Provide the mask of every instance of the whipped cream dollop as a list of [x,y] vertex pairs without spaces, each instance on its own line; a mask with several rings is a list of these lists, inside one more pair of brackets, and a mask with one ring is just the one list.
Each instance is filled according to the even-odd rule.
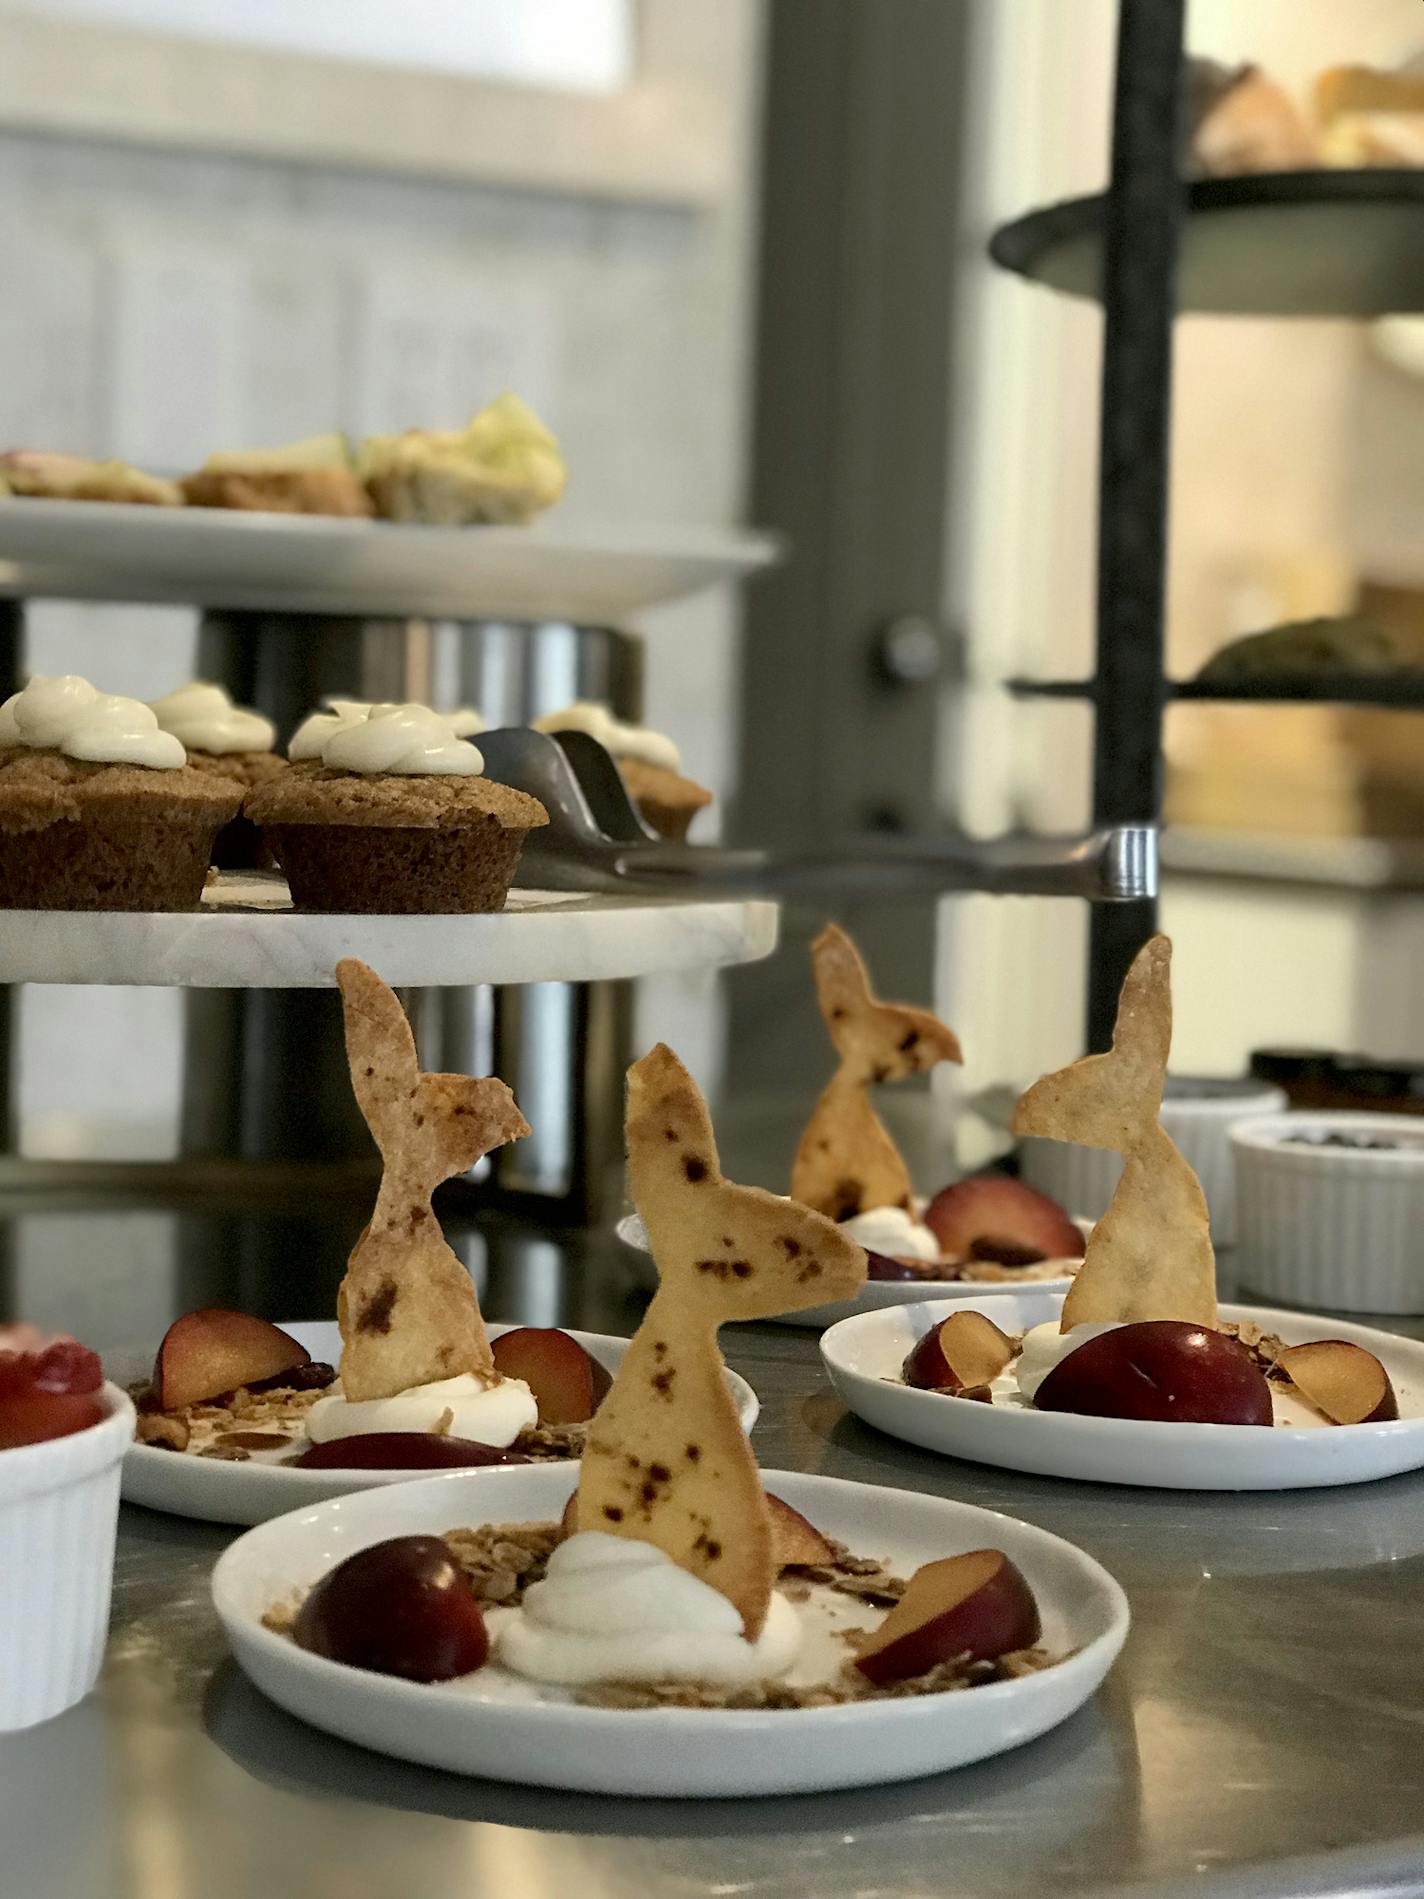
[[217,754],[271,751],[276,739],[276,725],[260,713],[236,706],[222,686],[206,682],[191,682],[149,703],[161,729],[176,736],[189,751]]
[[[448,722],[459,738],[471,738],[487,729],[486,721],[478,709],[470,706],[464,706],[440,712],[439,716]],[[334,695],[326,695],[323,699],[323,706],[345,718],[358,719],[369,714],[376,703]]]
[[458,736],[448,718],[416,703],[363,705],[352,701],[346,711],[336,709],[311,714],[294,733],[287,751],[294,762],[317,759],[329,767],[359,774],[480,776],[485,759],[475,745]]
[[841,1223],[842,1230],[864,1248],[892,1258],[934,1262],[942,1258],[941,1248],[933,1232],[904,1209],[892,1205],[865,1210]]
[[586,733],[606,748],[613,756],[638,760],[676,772],[681,766],[680,750],[670,738],[648,728],[622,722],[615,718],[606,706],[595,702],[579,701],[559,711],[545,715],[534,722],[534,729],[544,732],[578,731]]
[[0,746],[22,745],[35,749],[54,749],[79,761],[138,765],[158,769],[178,769],[186,764],[186,752],[180,739],[160,729],[155,713],[140,701],[102,692],[78,675],[36,676],[0,707]]
[[306,1432],[315,1443],[375,1433],[432,1431],[449,1411],[448,1434],[501,1448],[510,1445],[523,1430],[537,1423],[538,1407],[529,1386],[521,1379],[503,1378],[488,1386],[470,1372],[414,1387],[388,1398],[354,1401],[335,1394],[318,1399],[307,1414]]
[[580,1531],[557,1546],[550,1558],[544,1579],[527,1589],[520,1608],[491,1617],[496,1657],[508,1669],[537,1681],[574,1686],[612,1680],[641,1681],[685,1680],[734,1685],[781,1675],[794,1663],[802,1642],[801,1621],[790,1601],[774,1592],[763,1630],[754,1642],[745,1637],[741,1614],[724,1595],[683,1569],[655,1545],[594,1531]]
[[1020,1393],[1031,1404],[1041,1384],[1062,1360],[1092,1338],[1120,1327],[1119,1322],[1085,1323],[1074,1326],[1066,1333],[1060,1331],[1058,1322],[1051,1320],[1030,1328],[1023,1336],[1021,1351],[1013,1367]]

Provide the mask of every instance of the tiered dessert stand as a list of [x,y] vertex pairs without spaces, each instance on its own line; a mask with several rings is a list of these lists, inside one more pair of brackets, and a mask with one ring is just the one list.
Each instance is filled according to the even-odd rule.
[[[408,991],[430,1063],[474,1073],[497,1068],[514,1086],[536,1132],[518,1156],[508,1149],[484,1191],[581,1216],[595,1213],[607,1161],[617,1155],[630,977],[719,966],[765,957],[777,942],[777,905],[733,898],[574,897],[517,889],[502,915],[466,917],[296,915],[279,878],[221,878],[195,915],[0,912],[0,983],[158,984],[188,991],[182,1159],[157,1171],[168,1185],[217,1159],[282,1170],[297,1162],[343,1163],[367,1150],[345,1081],[333,970],[342,955],[360,956]],[[201,609],[197,670],[271,715],[284,735],[328,691],[376,699],[431,698],[442,670],[445,691],[483,706],[490,723],[514,723],[575,696],[604,697],[625,717],[641,712],[641,642],[622,628],[637,611],[748,574],[774,557],[770,540],[726,533],[590,536],[553,529],[448,529],[308,517],[18,500],[0,506],[0,685],[22,666],[25,600],[42,597],[191,604]]]

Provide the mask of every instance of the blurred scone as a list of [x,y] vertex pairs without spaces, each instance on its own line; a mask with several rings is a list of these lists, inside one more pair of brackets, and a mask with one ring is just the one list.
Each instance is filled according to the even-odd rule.
[[226,509],[364,517],[374,512],[370,497],[354,468],[347,439],[338,433],[310,438],[278,448],[219,453],[209,457],[203,468],[181,480],[182,493],[190,505]]
[[1320,671],[1359,673],[1387,673],[1411,668],[1417,663],[1406,640],[1398,632],[1359,615],[1299,621],[1236,639],[1218,651],[1201,669],[1197,677],[1204,682],[1230,682]]
[[1316,81],[1315,98],[1325,161],[1335,168],[1424,166],[1424,73],[1410,67],[1395,73],[1360,67],[1342,67],[1327,70]]
[[37,498],[83,500],[158,506],[182,506],[183,497],[178,484],[146,473],[118,460],[98,461],[69,453],[16,449],[0,456],[0,494]]
[[1196,176],[1223,176],[1296,170],[1318,166],[1321,162],[1315,139],[1302,113],[1282,88],[1255,65],[1230,68],[1208,59],[1194,58],[1188,62],[1186,76],[1187,171]]
[[360,447],[357,464],[378,513],[389,520],[446,525],[525,523],[560,499],[568,474],[555,437],[519,398],[507,393],[477,413],[463,431],[410,430],[398,435],[368,438]]

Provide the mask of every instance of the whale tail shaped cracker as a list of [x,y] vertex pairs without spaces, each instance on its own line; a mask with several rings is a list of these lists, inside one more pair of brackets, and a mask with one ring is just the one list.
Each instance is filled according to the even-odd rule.
[[1014,1134],[1040,1136],[1115,1150],[1124,1155],[1124,1171],[1112,1201],[1087,1242],[1084,1261],[1065,1300],[1060,1324],[1064,1331],[1077,1324],[1172,1319],[1216,1326],[1215,1264],[1206,1203],[1196,1176],[1160,1125],[1159,1116],[1171,1039],[1170,940],[1160,935],[1151,939],[1137,955],[1123,984],[1111,1051],[1085,1058],[1034,1083],[1019,1100],[1013,1119]]
[[467,1270],[445,1242],[431,1204],[434,1188],[470,1166],[492,1148],[530,1132],[507,1086],[500,1080],[420,1072],[412,1033],[396,996],[365,963],[347,958],[336,967],[345,1017],[347,1054],[356,1098],[383,1158],[383,1173],[375,1210],[351,1255],[337,1299],[343,1346],[340,1370],[344,1395],[352,1401],[390,1396],[416,1385],[470,1372],[492,1383],[497,1379],[476,1294]]
[[837,1071],[820,1097],[799,1143],[791,1177],[791,1197],[839,1221],[875,1206],[910,1207],[911,1187],[908,1171],[891,1137],[869,1102],[867,1087],[928,1070],[941,1062],[963,1060],[955,1034],[929,1011],[880,1001],[873,995],[864,962],[847,934],[831,923],[813,942],[811,954],[818,1001],[840,1061]]
[[863,1083],[840,1067],[821,1094],[799,1142],[790,1179],[791,1198],[839,1222],[873,1207],[911,1208],[912,1190],[908,1169],[894,1141],[871,1104]]
[[961,1062],[962,1054],[957,1036],[929,1011],[881,1001],[873,995],[865,965],[850,937],[835,924],[827,924],[812,944],[811,955],[818,1002],[843,1068],[862,1082],[884,1082],[924,1071],[943,1061]]
[[659,1269],[659,1288],[590,1427],[582,1464],[577,1514],[580,1526],[650,1542],[726,1596],[740,1611],[749,1638],[760,1633],[775,1577],[770,1525],[759,1473],[726,1383],[716,1333],[723,1321],[766,1316],[850,1296],[865,1279],[864,1252],[826,1219],[759,1189],[739,1187],[723,1179],[706,1104],[678,1057],[661,1044],[630,1070],[627,1124],[630,1186]]
[[1013,1119],[1014,1134],[1042,1136],[1127,1153],[1148,1121],[1155,1126],[1162,1096],[1171,1038],[1170,941],[1161,935],[1151,938],[1132,963],[1122,986],[1111,1051],[1082,1059],[1037,1081],[1020,1097]]

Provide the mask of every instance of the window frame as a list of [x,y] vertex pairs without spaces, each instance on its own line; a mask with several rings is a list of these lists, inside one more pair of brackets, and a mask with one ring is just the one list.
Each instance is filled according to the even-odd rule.
[[0,5],[0,128],[361,169],[468,180],[491,185],[692,207],[716,203],[728,187],[737,159],[728,90],[718,83],[730,38],[722,7],[689,7],[680,0],[638,0],[636,77],[625,89],[597,95],[196,40],[71,19],[50,19],[19,4]]

